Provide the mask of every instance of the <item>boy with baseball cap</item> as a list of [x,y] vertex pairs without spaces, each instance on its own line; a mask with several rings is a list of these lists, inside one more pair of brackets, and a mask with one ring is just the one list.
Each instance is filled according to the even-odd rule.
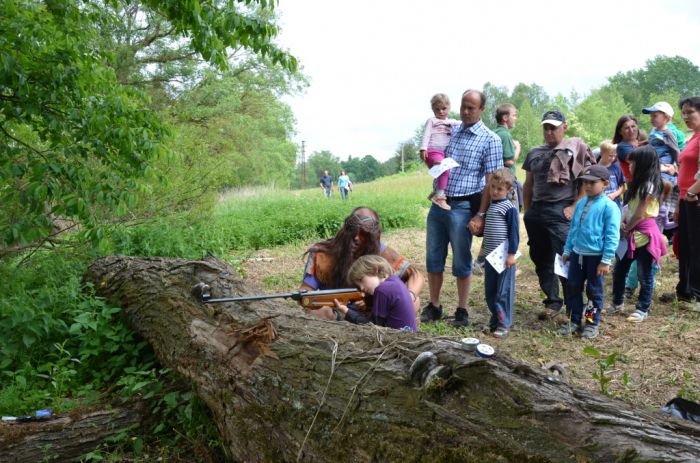
[[[609,170],[600,164],[587,167],[579,179],[582,183],[586,196],[577,202],[562,256],[564,263],[569,262],[566,298],[566,305],[570,320],[561,326],[559,331],[563,336],[579,332],[582,338],[591,339],[597,337],[604,297],[604,276],[609,273],[611,263],[619,243],[621,215],[620,209],[604,192],[609,182]],[[584,283],[586,283],[586,292],[591,303],[584,315],[583,297]],[[581,329],[582,317],[585,324]]]

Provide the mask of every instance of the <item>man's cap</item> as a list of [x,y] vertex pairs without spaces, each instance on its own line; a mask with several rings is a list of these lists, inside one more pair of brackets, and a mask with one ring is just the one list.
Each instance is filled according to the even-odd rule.
[[583,175],[582,174],[579,178],[583,180],[590,180],[594,181],[601,180],[609,180],[610,176],[609,170],[605,166],[599,165],[591,165],[586,168]]
[[670,117],[673,117],[674,111],[671,105],[666,102],[662,101],[655,103],[652,107],[643,108],[642,111],[644,114],[648,114],[652,112],[662,112]]
[[550,124],[557,127],[566,122],[565,116],[559,111],[555,110],[546,111],[542,117],[541,125]]

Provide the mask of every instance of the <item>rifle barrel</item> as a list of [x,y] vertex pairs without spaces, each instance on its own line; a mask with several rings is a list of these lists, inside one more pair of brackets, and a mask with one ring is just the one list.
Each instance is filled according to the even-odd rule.
[[291,298],[297,301],[301,300],[302,297],[307,296],[342,294],[354,292],[358,292],[359,290],[355,288],[340,288],[342,289],[319,290],[302,290],[294,292],[265,295],[241,296],[237,297],[215,298],[203,298],[202,303],[213,303],[236,302],[262,300],[280,298]]

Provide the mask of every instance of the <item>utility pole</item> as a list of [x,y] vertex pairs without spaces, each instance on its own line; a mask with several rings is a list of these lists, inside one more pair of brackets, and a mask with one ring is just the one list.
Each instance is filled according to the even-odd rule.
[[302,140],[301,145],[301,187],[303,190],[306,186],[306,175],[305,154],[305,142],[306,141]]

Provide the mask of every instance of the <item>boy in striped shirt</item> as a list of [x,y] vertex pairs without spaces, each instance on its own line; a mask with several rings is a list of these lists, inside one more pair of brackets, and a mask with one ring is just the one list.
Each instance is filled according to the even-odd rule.
[[518,210],[507,197],[508,193],[513,189],[515,178],[512,172],[507,168],[500,168],[493,172],[489,185],[490,197],[490,204],[485,219],[483,242],[484,255],[487,256],[504,242],[506,242],[507,257],[504,272],[498,273],[487,260],[484,265],[484,275],[485,297],[491,315],[488,327],[483,328],[485,332],[489,332],[496,338],[507,338],[512,322],[515,290],[516,256],[519,244],[519,217]]

